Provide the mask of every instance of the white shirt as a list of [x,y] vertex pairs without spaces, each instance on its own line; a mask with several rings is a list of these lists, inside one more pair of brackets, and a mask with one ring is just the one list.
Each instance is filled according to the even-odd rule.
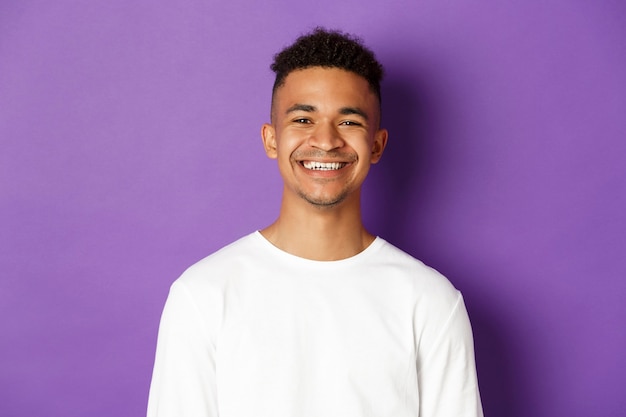
[[417,417],[480,417],[482,412],[476,377],[471,329],[461,295],[443,276],[380,238],[376,239],[366,250],[348,259],[326,262],[303,259],[281,251],[256,231],[192,266],[173,284],[162,316],[148,410],[148,417]]

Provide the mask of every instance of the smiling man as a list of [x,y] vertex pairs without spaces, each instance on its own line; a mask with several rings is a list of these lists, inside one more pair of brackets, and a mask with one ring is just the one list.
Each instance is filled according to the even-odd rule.
[[383,70],[371,51],[350,35],[317,29],[276,55],[272,68],[276,74],[272,100],[271,123],[263,125],[261,134],[266,154],[277,161],[284,185],[280,214],[274,223],[237,241],[190,267],[172,286],[161,321],[148,410],[148,417],[370,417],[482,417],[475,367],[471,329],[461,295],[443,276],[365,229],[361,220],[360,191],[371,165],[379,162],[387,142],[387,131],[380,127],[380,82]]

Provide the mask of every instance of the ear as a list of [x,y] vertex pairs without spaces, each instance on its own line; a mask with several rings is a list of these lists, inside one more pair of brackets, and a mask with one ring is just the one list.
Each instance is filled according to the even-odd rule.
[[375,133],[372,148],[370,162],[373,164],[377,163],[380,159],[386,146],[388,138],[388,131],[385,129],[380,129]]
[[267,124],[263,124],[261,131],[261,135],[265,151],[267,156],[272,159],[277,159],[277,149],[276,134],[275,129],[272,124]]

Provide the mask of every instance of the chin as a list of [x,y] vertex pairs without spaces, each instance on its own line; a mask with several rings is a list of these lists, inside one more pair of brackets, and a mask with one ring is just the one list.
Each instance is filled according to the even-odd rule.
[[330,208],[335,207],[339,205],[347,199],[348,195],[346,194],[341,194],[341,195],[325,197],[315,197],[308,195],[300,195],[303,199],[312,205],[321,208]]

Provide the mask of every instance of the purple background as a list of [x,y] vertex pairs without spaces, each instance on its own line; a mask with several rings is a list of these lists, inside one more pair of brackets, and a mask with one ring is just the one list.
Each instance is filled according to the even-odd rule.
[[387,154],[371,173],[364,196],[365,222],[371,230],[443,272],[464,293],[475,332],[479,376],[486,416],[626,416],[626,304],[626,3],[619,1],[350,1],[320,0],[311,4],[288,1],[69,1],[3,0],[0,7],[0,416],[142,416],[145,409],[159,318],[170,284],[187,266],[234,239],[269,224],[277,214],[282,184],[274,162],[265,157],[259,135],[260,125],[268,119],[272,55],[303,32],[319,24],[360,34],[388,69],[384,89],[384,121],[391,134]]

